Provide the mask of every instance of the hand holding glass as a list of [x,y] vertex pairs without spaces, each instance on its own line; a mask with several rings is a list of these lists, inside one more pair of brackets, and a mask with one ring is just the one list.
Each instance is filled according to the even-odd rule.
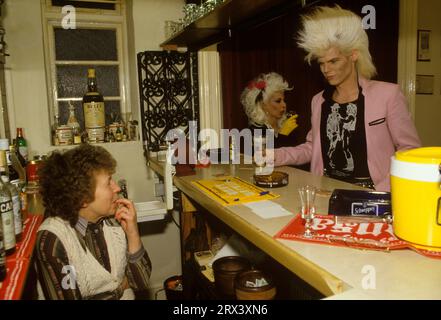
[[304,186],[298,189],[301,202],[301,215],[302,219],[305,219],[305,228],[304,237],[312,237],[313,233],[311,229],[311,223],[315,215],[315,206],[314,204],[316,192],[316,188],[312,186]]
[[297,114],[292,111],[290,111],[286,113],[286,119],[283,123],[281,129],[280,127],[279,133],[283,135],[289,135],[292,131],[298,127],[297,120],[298,114]]

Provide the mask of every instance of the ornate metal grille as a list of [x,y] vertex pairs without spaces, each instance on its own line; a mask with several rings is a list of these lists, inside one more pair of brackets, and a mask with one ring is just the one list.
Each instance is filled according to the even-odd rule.
[[188,133],[189,121],[197,121],[199,126],[199,109],[197,52],[188,52],[146,51],[137,54],[138,64],[138,71],[141,115],[142,123],[141,125],[143,137],[149,151],[158,151],[161,144],[165,142],[165,138],[169,130],[176,128],[180,128]]

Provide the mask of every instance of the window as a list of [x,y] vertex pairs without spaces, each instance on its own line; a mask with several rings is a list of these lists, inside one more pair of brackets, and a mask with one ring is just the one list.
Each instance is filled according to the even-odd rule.
[[[72,101],[75,107],[75,114],[83,130],[84,128],[84,118],[82,104],[82,99],[87,90],[87,68],[95,67],[99,92],[104,96],[106,119],[106,126],[116,121],[127,121],[131,113],[128,94],[127,52],[125,8],[123,0],[115,1],[105,0],[93,1],[78,1],[46,0],[43,7],[45,29],[46,67],[50,106],[49,105],[52,125],[57,117],[60,125],[66,124],[69,116],[68,102]],[[75,22],[74,27],[66,28],[63,19],[67,13],[63,11],[64,5],[74,5]],[[103,6],[103,4],[109,5],[110,2],[115,2],[109,6]],[[81,2],[81,6],[75,6]]]
[[74,0],[51,0],[51,5],[60,7],[68,5],[72,5],[78,8],[96,9],[100,9],[115,10],[115,3],[120,1],[111,0],[97,1]]

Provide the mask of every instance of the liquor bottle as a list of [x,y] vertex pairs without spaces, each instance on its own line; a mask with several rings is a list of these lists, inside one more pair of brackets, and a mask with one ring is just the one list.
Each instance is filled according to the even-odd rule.
[[16,186],[11,183],[7,174],[3,172],[1,172],[1,179],[3,183],[7,186],[11,194],[11,198],[13,207],[14,223],[14,227],[16,242],[20,241],[22,237],[23,226],[21,210],[21,206],[19,193]]
[[75,108],[71,101],[69,101],[69,117],[66,125],[72,128],[73,144],[80,144],[81,142],[81,130],[80,125],[75,115]]
[[53,144],[54,146],[58,146],[59,144],[58,134],[58,130],[57,130],[59,126],[59,117],[58,115],[54,115],[54,122],[52,126],[51,135],[53,140]]
[[2,282],[6,277],[6,260],[4,244],[3,239],[3,233],[2,220],[0,217],[0,282]]
[[25,159],[23,157],[18,150],[16,146],[16,141],[14,138],[13,142],[12,147],[14,151],[15,155],[15,158],[17,158],[19,163],[21,167],[25,170],[27,164]]
[[[20,200],[20,205],[21,211],[22,221],[24,221],[27,214],[25,187],[27,179],[26,178],[26,168],[21,165],[20,161],[17,156],[17,153],[13,144],[9,145],[9,156],[7,153],[7,161],[10,174],[10,179],[12,184],[16,187],[19,194]],[[19,177],[18,181],[11,178],[11,168],[18,173]],[[11,167],[9,164],[11,161]]]
[[91,68],[88,71],[88,92],[84,95],[83,100],[83,107],[85,123],[85,130],[88,135],[88,141],[93,143],[94,142],[104,142],[105,138],[105,109],[103,96],[98,92],[95,71],[95,69]]
[[12,154],[9,148],[6,150],[7,166],[8,164],[9,177],[11,184],[16,185],[16,186],[19,184],[20,180],[20,176],[19,172],[15,169],[12,163]]
[[8,173],[10,181],[18,182],[19,178],[19,175],[17,171],[12,167],[12,163],[10,158],[9,141],[8,139],[0,139],[0,150],[4,150],[6,153],[6,159],[8,167]]
[[23,128],[17,128],[16,139],[16,147],[19,154],[21,154],[25,161],[26,163],[28,160],[28,153],[27,142],[23,135]]
[[[9,171],[9,175],[11,183],[17,186],[22,185],[26,183],[26,168],[22,166],[21,160],[17,157],[17,153],[14,145],[12,144],[13,145],[9,145],[9,153],[7,150],[7,162]],[[18,179],[17,183],[16,180],[12,177],[15,177],[15,173],[11,173],[14,172],[18,173]]]
[[122,127],[118,126],[115,134],[115,139],[117,142],[121,142],[122,140],[122,133],[121,128]]
[[6,171],[2,173],[1,177],[3,181],[8,187],[11,193],[12,203],[13,201],[14,222],[16,241],[17,242],[21,240],[23,226],[22,222],[21,207],[19,193],[17,187],[19,185],[20,179],[18,172],[13,168],[10,156],[9,143],[9,139],[0,139],[0,150],[4,150],[6,154],[6,162],[7,164]]
[[[15,252],[16,239],[15,234],[14,216],[13,205],[11,194],[7,184],[3,183],[3,179],[0,179],[0,212],[2,220],[3,228],[3,232],[4,244],[6,255],[9,255]],[[4,150],[0,150],[0,175],[6,175],[7,171],[6,154]]]

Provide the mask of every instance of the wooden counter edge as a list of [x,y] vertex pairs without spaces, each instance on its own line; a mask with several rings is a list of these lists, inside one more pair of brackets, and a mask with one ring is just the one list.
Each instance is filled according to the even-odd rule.
[[[175,176],[173,180],[175,186],[185,194],[189,198],[197,202],[211,213],[238,232],[247,239],[252,239],[252,242],[292,272],[301,278],[327,297],[341,293],[345,290],[345,283],[341,280],[315,264],[306,259],[296,252],[288,248],[268,235],[254,227],[246,221],[237,216],[229,215],[224,214],[224,207],[218,204],[189,183]],[[149,167],[159,175],[163,176],[163,163],[151,157],[148,162]],[[286,258],[290,255],[291,259]]]
[[196,202],[225,223],[241,235],[271,256],[277,261],[301,278],[327,297],[343,292],[344,288],[344,282],[320,267],[306,259],[293,250],[290,249],[246,221],[235,215],[229,214],[225,214],[224,207],[209,198],[196,188],[183,180],[175,178],[174,182],[177,188],[183,192],[189,198]]

